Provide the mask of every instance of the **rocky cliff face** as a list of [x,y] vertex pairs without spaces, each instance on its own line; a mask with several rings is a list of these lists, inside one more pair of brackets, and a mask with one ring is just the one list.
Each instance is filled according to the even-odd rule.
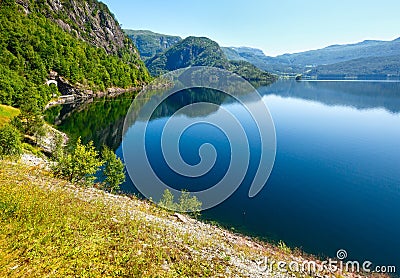
[[73,34],[77,37],[93,45],[104,49],[111,54],[120,54],[122,50],[126,49],[133,52],[137,55],[139,55],[138,51],[124,33],[115,18],[106,5],[95,0],[84,1],[82,0],[44,0],[40,1],[26,0],[16,0],[16,2],[22,6],[27,14],[34,10],[45,15],[65,30]]

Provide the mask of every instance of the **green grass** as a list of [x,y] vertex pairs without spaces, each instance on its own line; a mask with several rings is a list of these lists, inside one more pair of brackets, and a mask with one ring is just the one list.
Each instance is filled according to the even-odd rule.
[[[171,231],[148,222],[141,215],[128,215],[121,204],[106,204],[99,199],[91,201],[79,199],[68,190],[64,190],[66,182],[54,179],[47,173],[35,168],[0,161],[0,277],[41,277],[46,276],[55,277],[97,277],[101,276],[112,277],[206,277],[213,276],[224,271],[223,260],[210,260],[194,253],[188,254],[184,241],[178,240],[186,237],[178,231]],[[195,250],[203,248],[204,243],[191,237],[191,245]],[[159,215],[165,212],[154,207],[146,212],[154,211]],[[47,186],[53,186],[51,191]]]
[[0,104],[0,127],[1,127],[10,121],[11,119],[20,114],[20,110],[16,108],[13,107]]

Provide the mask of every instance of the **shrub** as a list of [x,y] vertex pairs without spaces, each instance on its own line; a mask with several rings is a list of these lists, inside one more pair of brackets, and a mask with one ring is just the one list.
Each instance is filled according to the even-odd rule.
[[63,154],[63,148],[64,140],[61,134],[57,132],[55,132],[51,151],[52,153],[52,155],[55,160],[59,160],[62,158]]
[[103,176],[105,177],[104,182],[104,189],[112,193],[117,192],[120,188],[120,184],[122,184],[125,180],[124,166],[121,160],[116,155],[112,150],[105,146],[104,145],[102,152],[102,157],[104,161]]
[[179,210],[181,211],[196,214],[198,214],[201,210],[202,203],[198,200],[196,196],[190,196],[190,193],[186,191],[182,191],[181,195],[179,198],[179,204],[178,202]]
[[172,193],[167,189],[164,192],[162,197],[159,202],[159,205],[164,208],[170,210],[177,211],[186,212],[195,216],[198,216],[201,210],[202,205],[201,201],[198,200],[196,196],[191,196],[189,192],[185,191],[182,191],[178,203],[174,202],[174,197]]
[[21,155],[22,151],[21,135],[19,131],[13,126],[9,124],[6,124],[6,125],[0,128],[0,157],[3,158],[7,156],[15,156],[19,157]]
[[162,197],[159,202],[159,205],[164,208],[170,210],[175,210],[177,209],[177,205],[174,201],[174,197],[172,193],[167,189],[164,192]]
[[58,162],[54,167],[54,172],[56,176],[65,178],[72,182],[82,182],[88,184],[92,183],[95,179],[95,174],[103,163],[99,158],[99,154],[98,153],[93,145],[93,142],[89,142],[87,145],[83,145],[79,137],[72,152],[61,157]]

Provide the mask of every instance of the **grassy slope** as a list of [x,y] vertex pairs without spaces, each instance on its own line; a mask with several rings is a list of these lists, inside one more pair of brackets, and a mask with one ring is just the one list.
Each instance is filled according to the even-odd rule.
[[[304,260],[300,257],[293,255],[289,248],[260,244],[217,227],[184,217],[186,221],[179,221],[172,213],[162,210],[147,202],[130,197],[112,195],[93,188],[80,188],[61,180],[55,179],[47,172],[39,168],[0,160],[0,277],[83,277],[116,276],[137,277],[267,277],[266,273],[258,270],[255,260],[268,256],[272,260],[279,261]],[[287,277],[288,273],[280,273],[281,277]]]
[[[183,240],[193,241],[193,248],[201,248],[203,243],[178,232],[167,231],[146,221],[142,213],[129,213],[121,202],[106,205],[103,199],[94,197],[90,200],[79,199],[74,194],[79,194],[79,190],[65,189],[66,183],[49,177],[45,172],[15,165],[2,163],[0,175],[0,205],[1,209],[0,242],[0,276],[44,276],[48,274],[58,276],[117,276],[148,277],[171,273],[171,277],[178,275],[188,275],[193,276],[214,274],[218,269],[218,260],[208,262],[193,253],[189,259]],[[175,236],[183,241],[169,244]],[[50,186],[53,190],[48,190],[41,186]],[[10,182],[10,176],[14,177],[16,181]],[[174,265],[168,270],[167,264]],[[188,262],[195,267],[190,269]],[[149,213],[154,208],[148,208]],[[160,210],[156,214],[163,214]]]
[[6,123],[16,116],[19,115],[20,111],[19,109],[13,107],[0,104],[0,127],[1,127]]

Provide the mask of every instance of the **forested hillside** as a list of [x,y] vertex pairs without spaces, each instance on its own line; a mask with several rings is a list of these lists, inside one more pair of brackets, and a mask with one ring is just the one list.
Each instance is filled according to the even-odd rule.
[[[149,81],[149,75],[133,44],[123,33],[118,24],[113,19],[105,5],[95,1],[23,1],[3,0],[0,5],[0,103],[20,107],[25,110],[32,106],[36,106],[40,109],[48,102],[57,90],[45,84],[50,72],[54,71],[78,88],[82,89],[103,90],[110,87],[121,87],[125,88],[140,85]],[[82,13],[86,15],[79,17]]]
[[155,55],[163,52],[174,45],[182,40],[182,38],[178,36],[174,36],[155,33],[151,31],[145,30],[132,30],[126,29],[124,31],[133,42],[140,52],[141,58],[144,60],[151,58]]
[[154,75],[158,75],[170,71],[191,66],[211,66],[223,68],[227,68],[229,63],[224,54],[217,43],[205,37],[197,37],[191,36],[178,43],[164,53],[155,56],[146,62],[150,72]]
[[195,37],[191,36],[176,44],[163,53],[157,55],[145,62],[152,75],[156,76],[167,72],[182,68],[193,66],[205,66],[216,67],[229,70],[241,76],[245,79],[258,85],[265,85],[271,83],[276,80],[276,76],[263,71],[246,61],[229,61],[220,46],[216,42],[204,37]]

